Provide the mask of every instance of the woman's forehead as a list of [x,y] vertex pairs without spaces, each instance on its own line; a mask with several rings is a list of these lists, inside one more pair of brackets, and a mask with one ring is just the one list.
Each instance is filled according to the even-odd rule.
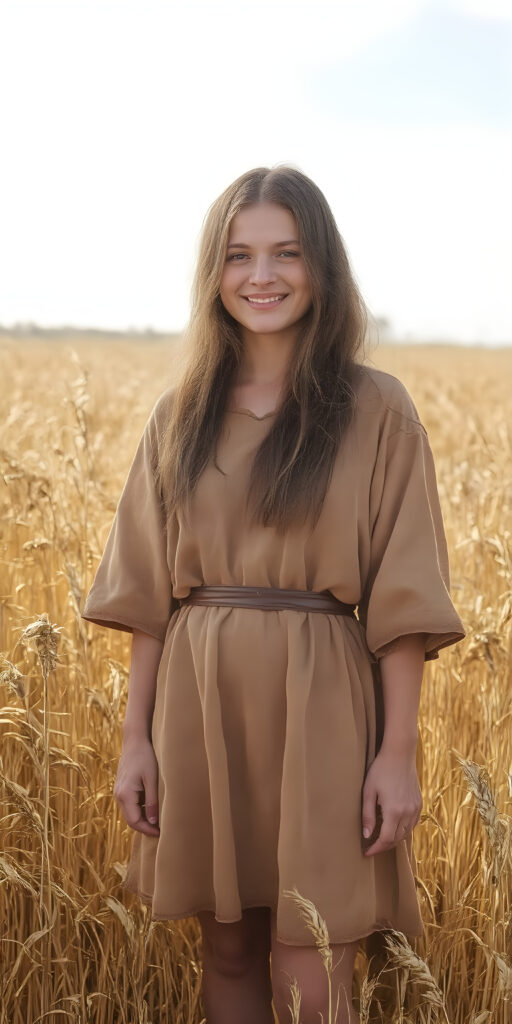
[[298,240],[296,220],[290,210],[274,202],[263,202],[242,207],[234,217],[230,225],[229,238],[230,242],[248,243],[249,234],[256,240],[275,233],[280,234],[279,241],[290,241],[294,239]]

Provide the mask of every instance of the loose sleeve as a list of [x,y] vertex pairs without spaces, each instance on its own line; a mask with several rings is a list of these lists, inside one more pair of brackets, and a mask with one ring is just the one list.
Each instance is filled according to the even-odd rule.
[[460,641],[466,635],[464,626],[451,600],[448,553],[439,497],[433,456],[425,428],[419,423],[409,423],[402,429],[398,429],[383,442],[372,479],[370,499],[370,549],[369,570],[358,612],[366,632],[367,647],[376,660],[399,646],[399,638],[413,634],[422,634],[425,645],[425,661],[438,658],[440,649]]
[[82,618],[103,626],[128,632],[138,629],[160,640],[164,640],[169,620],[177,602],[173,600],[171,580],[167,557],[167,534],[162,501],[157,489],[154,474],[158,448],[155,413],[154,409],[145,426],[120,497],[104,551],[82,613]]

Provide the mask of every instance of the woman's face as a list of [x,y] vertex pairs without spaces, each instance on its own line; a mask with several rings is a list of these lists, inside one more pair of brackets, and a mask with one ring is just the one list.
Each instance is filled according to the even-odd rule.
[[300,245],[295,218],[290,211],[274,202],[262,202],[245,207],[236,214],[230,227],[226,257],[221,282],[220,295],[224,307],[243,328],[255,334],[272,334],[288,330],[300,321],[311,305],[312,296]]

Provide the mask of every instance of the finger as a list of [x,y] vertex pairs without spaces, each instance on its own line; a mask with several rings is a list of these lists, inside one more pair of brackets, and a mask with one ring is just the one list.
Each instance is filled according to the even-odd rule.
[[385,816],[381,826],[379,834],[374,843],[364,851],[366,855],[373,855],[377,853],[386,851],[396,844],[395,836],[396,832],[396,819]]
[[158,837],[160,834],[160,829],[158,825],[154,825],[149,823],[144,817],[141,817],[135,825],[131,826],[133,829],[151,837]]
[[367,788],[363,788],[362,816],[362,822],[363,836],[367,839],[375,829],[377,812],[376,808],[377,802],[377,797],[376,792],[372,787],[368,786]]
[[383,827],[377,841],[365,851],[365,855],[373,855],[390,849],[408,836],[412,831],[411,825],[400,820],[395,830],[394,839],[392,835],[392,827],[388,823],[387,830]]
[[116,797],[117,802],[127,823],[132,827],[137,822],[141,815],[140,799],[142,795],[142,791],[131,788],[127,789],[118,789]]
[[396,844],[392,841],[387,842],[383,840],[382,836],[378,836],[380,837],[369,847],[364,851],[364,856],[372,856],[378,853],[384,852],[392,848]]
[[149,836],[158,836],[160,832],[159,825],[150,823],[142,812],[142,809],[139,805],[139,816],[134,819],[132,814],[129,821],[125,813],[125,816],[129,826],[133,829]]
[[159,808],[157,801],[152,803],[145,803],[145,812],[147,820],[152,824],[156,824],[158,820]]
[[139,799],[142,794],[140,790],[135,790],[131,789],[128,793],[118,793],[118,800],[119,805],[127,823],[130,827],[136,830],[152,836],[160,834],[157,826],[148,822],[143,814]]
[[156,775],[153,775],[149,778],[143,777],[144,789],[144,800],[145,816],[151,823],[156,824],[158,817],[158,781]]

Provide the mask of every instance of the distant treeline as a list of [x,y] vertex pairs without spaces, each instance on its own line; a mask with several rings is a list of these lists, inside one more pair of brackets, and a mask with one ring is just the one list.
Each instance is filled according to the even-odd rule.
[[0,324],[0,337],[8,337],[28,340],[38,338],[45,340],[68,340],[72,338],[87,340],[134,340],[173,341],[180,336],[178,332],[169,332],[157,331],[150,327],[142,329],[131,328],[115,330],[106,328],[84,327],[79,327],[71,325],[64,325],[53,327],[43,327],[30,322],[5,326]]

